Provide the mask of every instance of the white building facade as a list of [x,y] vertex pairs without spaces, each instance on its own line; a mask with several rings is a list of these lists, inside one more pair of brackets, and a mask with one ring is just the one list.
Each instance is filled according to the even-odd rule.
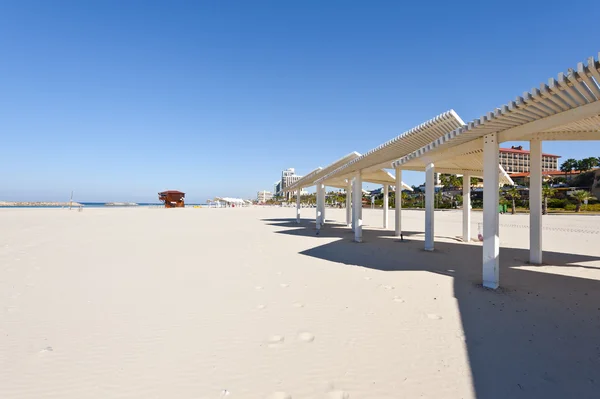
[[276,186],[276,195],[285,195],[288,200],[291,198],[291,193],[284,193],[285,189],[300,180],[304,176],[295,175],[295,168],[289,168],[282,171],[281,179]]
[[263,190],[264,191],[259,191],[257,194],[257,202],[260,203],[265,203],[269,200],[273,198],[273,193],[269,191]]

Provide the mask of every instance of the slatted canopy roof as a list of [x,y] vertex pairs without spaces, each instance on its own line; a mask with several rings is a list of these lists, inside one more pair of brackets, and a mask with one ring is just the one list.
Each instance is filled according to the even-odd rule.
[[291,191],[292,187],[294,191],[301,189],[305,187],[309,187],[314,184],[313,181],[314,176],[324,168],[321,167],[317,167],[317,168],[310,172],[294,183],[286,188],[284,191]]
[[407,155],[432,141],[441,137],[459,127],[465,126],[462,120],[452,109],[408,131],[369,151],[365,154],[329,172],[322,177],[319,181],[324,181],[340,177],[346,178],[359,170],[366,172],[389,168],[392,162],[400,157]]
[[[463,174],[468,173],[474,177],[483,177],[483,164],[484,160],[482,148],[464,153],[463,154],[446,158],[444,157],[436,157],[432,158],[425,156],[411,159],[409,162],[402,164],[402,160],[392,163],[394,167],[398,166],[403,170],[424,171],[429,163],[434,163],[436,172],[440,173],[455,174]],[[501,165],[498,165],[499,169],[500,184],[515,185],[509,174],[503,169]]]
[[[349,162],[361,156],[358,152],[353,152],[336,161],[324,168],[317,168],[293,184],[285,188],[285,191],[291,192],[296,191],[302,188],[309,187],[315,185],[319,182],[327,186],[344,189],[347,189],[347,181],[345,177],[338,176],[325,180],[321,179],[328,173]],[[370,183],[396,185],[395,177],[388,172],[382,169],[367,171],[363,177],[363,182],[370,182]],[[403,183],[403,189],[413,190],[412,188]]]
[[[395,176],[387,171],[382,169],[377,169],[379,170],[365,172],[362,177],[363,182],[376,183],[374,184],[390,185],[394,186],[396,183]],[[338,176],[326,181],[326,185],[335,187],[346,188],[347,186],[347,180],[343,177]],[[406,190],[413,191],[413,189],[402,181],[402,190]]]
[[291,192],[296,191],[302,188],[309,187],[315,185],[318,180],[329,172],[334,170],[340,166],[345,164],[361,156],[358,152],[353,152],[343,157],[324,168],[319,167],[303,177],[293,184],[285,188],[285,191]]
[[443,168],[450,173],[460,173],[459,170],[481,171],[483,163],[483,136],[496,132],[499,142],[511,141],[546,140],[600,140],[600,63],[593,57],[589,57],[586,65],[579,63],[576,69],[569,69],[567,73],[559,73],[557,79],[550,78],[548,84],[541,84],[539,89],[535,88],[503,106],[431,142],[410,154],[395,161],[392,166],[412,170],[422,170],[427,163],[434,163],[437,171],[444,173]]

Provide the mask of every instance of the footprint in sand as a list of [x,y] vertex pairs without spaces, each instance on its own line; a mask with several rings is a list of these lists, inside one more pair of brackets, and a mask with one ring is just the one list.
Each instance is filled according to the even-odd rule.
[[303,308],[304,306],[304,304],[299,302],[297,302],[292,305],[296,308]]
[[267,399],[292,399],[292,396],[289,394],[285,392],[274,392],[267,397]]
[[372,278],[373,277],[369,277],[367,276],[363,278],[366,280],[371,280]]
[[393,300],[395,302],[403,303],[405,302],[403,298],[398,297],[394,297]]
[[263,288],[262,286],[261,286],[255,286],[255,290],[259,291],[264,289]]
[[273,347],[272,348],[281,346],[284,343],[285,337],[280,335],[271,335],[273,336],[269,337],[268,342],[269,347]]
[[340,390],[335,390],[328,393],[327,396],[328,399],[348,399],[351,397],[350,396],[347,392]]
[[259,306],[258,304],[257,309],[261,310],[266,308],[267,306],[263,304],[260,305]]
[[381,287],[387,290],[391,290],[396,288],[395,287],[388,285],[381,285]]
[[443,317],[436,314],[427,314],[427,316],[429,319],[436,320],[441,320],[442,318]]
[[281,286],[279,287],[285,288],[289,287],[289,284],[283,283],[279,285]]
[[303,332],[298,334],[298,339],[303,342],[308,343],[313,342],[315,338],[316,337],[312,334],[308,332]]
[[45,353],[54,351],[53,350],[53,348],[49,346],[45,348],[41,350],[40,349],[40,353]]

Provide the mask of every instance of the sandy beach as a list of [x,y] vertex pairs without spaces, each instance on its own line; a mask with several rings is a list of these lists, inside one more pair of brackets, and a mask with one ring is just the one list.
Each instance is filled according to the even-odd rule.
[[[597,398],[600,390],[600,216],[544,215],[544,266],[528,265],[528,215],[501,215],[501,290],[491,291],[481,287],[481,244],[461,244],[461,211],[436,212],[436,252],[423,252],[424,212],[404,211],[405,243],[393,237],[394,211],[390,212],[390,229],[382,230],[382,210],[364,209],[364,244],[352,243],[352,232],[342,224],[346,211],[327,209],[328,226],[315,236],[314,209],[302,209],[303,222],[295,224],[295,208],[161,209],[140,207],[123,209],[86,209],[82,212],[59,209],[0,209],[0,374],[0,398],[190,398],[494,398]],[[473,236],[476,237],[482,213],[473,212]]]

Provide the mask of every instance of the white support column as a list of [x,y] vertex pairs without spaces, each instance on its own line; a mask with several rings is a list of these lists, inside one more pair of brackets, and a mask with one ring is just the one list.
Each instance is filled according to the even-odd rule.
[[386,229],[388,228],[388,222],[389,202],[389,185],[385,183],[384,187],[383,208],[383,228]]
[[347,227],[351,227],[352,225],[352,211],[351,207],[352,201],[352,179],[348,178],[346,190],[346,221]]
[[463,173],[463,216],[463,225],[462,234],[463,242],[470,242],[471,238],[471,208],[470,185],[471,177],[470,173]]
[[395,169],[396,176],[396,180],[395,203],[395,236],[400,237],[402,233],[401,223],[402,203],[402,171],[399,167]]
[[355,217],[355,242],[362,242],[362,223],[363,225],[362,216],[362,175],[360,170],[355,175],[354,183],[355,187],[354,203]]
[[353,178],[352,179],[352,192],[351,196],[352,200],[351,207],[352,205],[352,229],[353,233],[355,231],[356,221],[356,184]]
[[322,213],[321,224],[323,227],[326,223],[326,187],[324,184],[322,187]]
[[300,223],[300,219],[301,213],[300,209],[301,203],[301,189],[298,189],[296,193],[296,219],[297,223]]
[[320,211],[320,193],[319,184],[317,184],[316,187],[316,204],[315,208],[316,212],[315,217],[315,224],[317,229],[321,228],[320,227],[319,225]]
[[530,215],[530,264],[542,264],[542,140],[530,140],[530,184],[529,193]]
[[435,194],[435,175],[434,164],[431,163],[426,166],[426,188],[425,225],[425,251],[434,251],[434,216]]
[[323,213],[324,201],[324,188],[322,184],[318,183],[317,185],[316,200],[316,227],[318,231],[322,226]]
[[484,187],[483,234],[483,285],[488,288],[496,289],[499,285],[499,214],[498,210],[499,198],[499,144],[496,132],[488,135],[484,136]]

